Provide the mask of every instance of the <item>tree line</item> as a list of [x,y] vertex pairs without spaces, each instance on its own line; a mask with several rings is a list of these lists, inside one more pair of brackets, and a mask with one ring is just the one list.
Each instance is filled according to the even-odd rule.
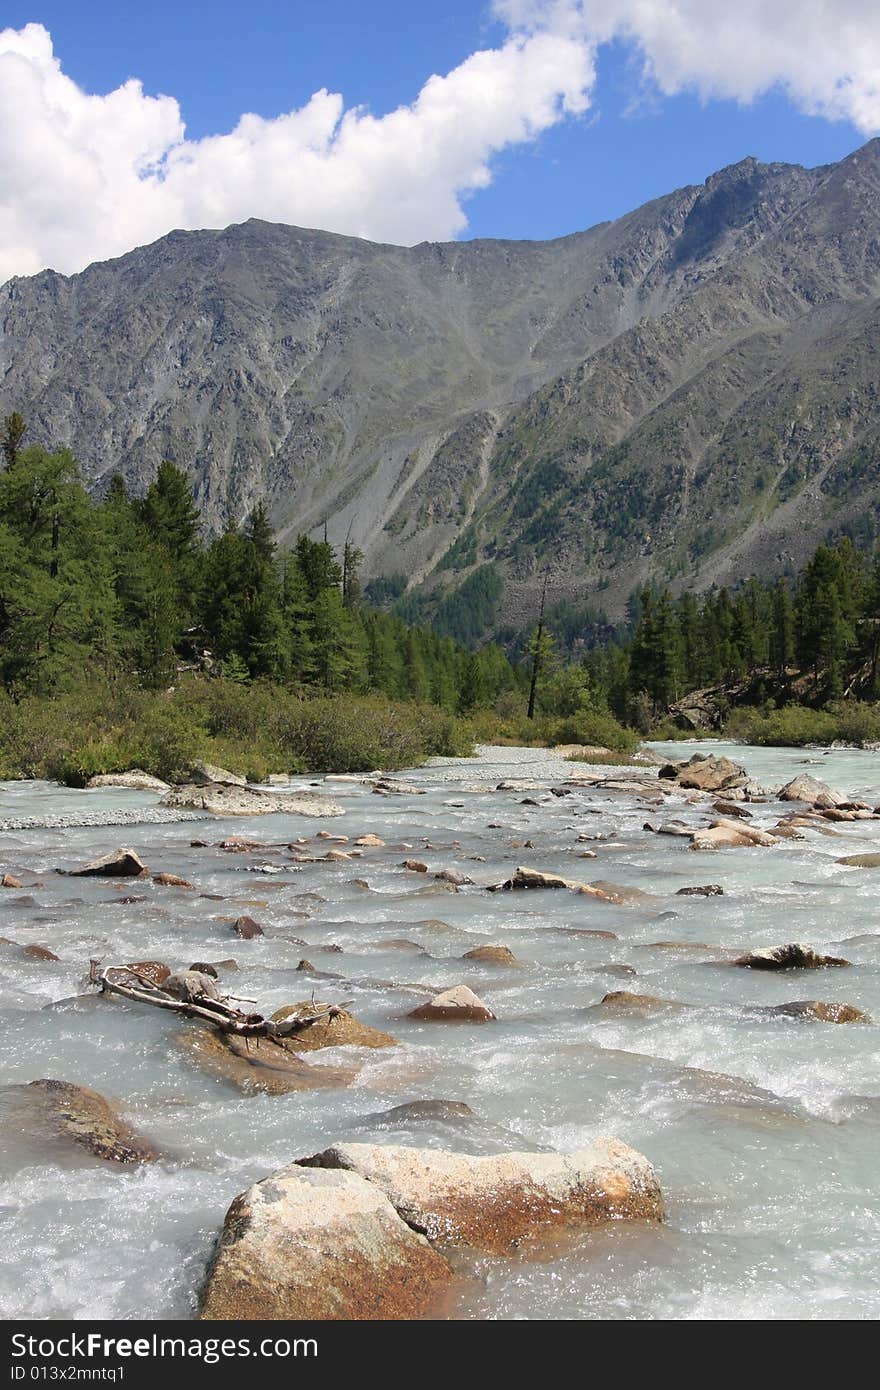
[[230,523],[221,535],[204,541],[192,489],[185,472],[164,461],[142,498],[130,495],[120,474],[113,476],[102,499],[89,496],[72,453],[26,444],[26,422],[12,414],[0,432],[0,685],[15,698],[68,690],[85,676],[109,679],[124,673],[145,688],[162,689],[172,683],[181,667],[209,671],[235,681],[268,680],[309,692],[379,692],[395,699],[431,702],[450,710],[466,712],[515,685],[515,673],[498,645],[470,651],[450,639],[370,608],[362,599],[359,572],[361,553],[348,543],[339,555],[330,543],[301,535],[290,552],[279,551],[265,509],[259,504],[240,526]]
[[688,592],[674,599],[668,589],[644,588],[635,598],[629,635],[594,651],[585,658],[585,668],[617,717],[640,728],[663,717],[670,707],[689,693],[708,687],[764,682],[766,696],[785,700],[798,685],[797,697],[822,705],[854,691],[873,700],[880,695],[880,550],[872,556],[857,550],[846,536],[833,543],[821,544],[799,572],[769,582],[752,576],[733,588],[715,587],[700,596]]

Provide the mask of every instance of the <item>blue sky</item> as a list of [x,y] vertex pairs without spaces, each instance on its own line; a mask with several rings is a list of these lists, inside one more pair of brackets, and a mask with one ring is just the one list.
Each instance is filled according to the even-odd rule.
[[[167,229],[162,220],[188,225],[236,220],[249,212],[346,231],[404,241],[444,235],[542,237],[565,234],[619,214],[676,186],[701,181],[713,170],[747,156],[813,165],[838,159],[868,139],[873,117],[853,102],[833,119],[805,113],[815,102],[816,73],[804,71],[795,54],[778,59],[780,82],[739,68],[731,84],[747,93],[751,83],[771,88],[750,102],[724,95],[725,76],[712,67],[712,34],[693,24],[698,43],[683,77],[651,31],[659,80],[645,87],[642,75],[645,49],[620,36],[593,48],[596,74],[589,84],[589,107],[578,114],[573,78],[560,101],[572,110],[541,120],[525,139],[501,139],[473,156],[491,172],[490,185],[474,190],[459,170],[435,177],[436,216],[401,215],[399,235],[389,215],[357,216],[341,197],[321,203],[279,192],[263,202],[259,175],[225,203],[214,187],[199,199],[181,196],[135,218],[120,182],[118,210],[114,205],[115,154],[82,178],[85,189],[100,181],[104,230],[56,225],[71,197],[66,168],[54,223],[41,207],[7,237],[12,271],[31,238],[35,259],[67,269],[90,256],[114,252]],[[11,31],[36,23],[48,30],[65,78],[86,94],[104,95],[137,77],[146,96],[173,96],[190,142],[232,131],[244,111],[271,119],[300,108],[321,88],[343,95],[345,108],[365,107],[377,117],[414,102],[431,74],[451,74],[481,49],[502,49],[517,25],[479,0],[453,0],[437,5],[395,3],[391,0],[298,0],[294,3],[230,0],[154,0],[150,6],[100,1],[4,0],[1,24]],[[850,74],[860,60],[857,49],[829,60],[827,91]],[[80,152],[53,143],[46,165],[77,167]],[[777,41],[776,18],[767,0],[768,49]],[[407,194],[418,200],[418,163],[409,168]],[[132,150],[154,139],[165,148],[173,140],[135,133]],[[9,144],[19,141],[14,110],[6,119]],[[837,0],[837,8],[870,12],[860,0]],[[591,16],[625,2],[586,4]],[[402,201],[401,187],[391,183],[386,198]],[[120,223],[115,241],[105,228],[115,217]],[[0,178],[5,114],[0,108]],[[576,0],[557,0],[560,9],[577,10]],[[708,84],[713,90],[702,97],[690,87]],[[669,0],[653,0],[660,16]],[[455,226],[454,202],[465,214]],[[462,116],[462,139],[472,118]]]

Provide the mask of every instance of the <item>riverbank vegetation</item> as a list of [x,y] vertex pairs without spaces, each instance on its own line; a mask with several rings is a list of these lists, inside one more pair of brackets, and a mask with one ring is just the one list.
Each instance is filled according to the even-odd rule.
[[[279,549],[262,506],[209,542],[202,539],[192,487],[185,473],[165,461],[142,497],[129,496],[121,476],[113,476],[101,498],[86,492],[70,451],[27,447],[25,421],[8,416],[0,434],[5,466],[0,473],[0,776],[49,776],[80,784],[92,774],[136,766],[171,779],[198,757],[259,778],[270,771],[393,768],[417,762],[434,753],[464,753],[475,741],[598,746],[629,757],[643,737],[727,736],[764,744],[880,741],[880,566],[845,539],[820,547],[799,574],[676,597],[649,586],[634,596],[628,622],[615,629],[601,615],[551,603],[540,632],[516,636],[506,645],[467,646],[470,619],[497,598],[497,577],[478,569],[466,580],[445,635],[371,606],[361,591],[359,550],[300,535],[290,551]],[[368,586],[374,600],[400,598],[398,577]],[[538,669],[535,718],[526,717],[530,676]]]

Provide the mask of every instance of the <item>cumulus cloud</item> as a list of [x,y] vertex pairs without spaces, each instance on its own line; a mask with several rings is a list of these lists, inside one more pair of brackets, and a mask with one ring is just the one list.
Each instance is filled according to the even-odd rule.
[[531,141],[565,117],[585,112],[594,78],[592,45],[581,37],[543,28],[513,34],[500,47],[474,53],[447,75],[429,77],[413,103],[381,116],[359,108],[346,109],[341,95],[319,90],[303,107],[270,120],[246,113],[230,133],[188,141],[179,105],[171,96],[148,97],[135,79],[105,95],[87,94],[63,72],[46,28],[31,24],[0,32],[0,280],[49,266],[67,272],[149,241],[174,228],[216,227],[255,216],[400,243],[453,237],[467,226],[461,199],[491,182],[491,157],[512,144]]
[[880,130],[880,18],[875,0],[556,0],[495,0],[493,10],[512,28],[524,33],[553,33],[597,45],[616,37],[633,42],[643,55],[645,76],[665,95],[693,89],[705,99],[725,98],[748,102],[774,88],[781,88],[798,108],[809,114],[850,121],[866,135]]
[[588,110],[600,46],[617,37],[640,53],[644,79],[665,95],[693,89],[704,98],[731,98],[745,102],[778,87],[804,112],[850,121],[865,134],[880,130],[880,33],[875,0],[520,0],[494,0],[492,11],[507,26],[508,36],[498,47],[474,53],[448,74],[430,76],[412,103],[384,115],[346,106],[342,95],[319,90],[300,108],[270,120],[245,113],[232,131],[197,140],[187,139],[180,106],[173,96],[149,96],[135,79],[106,94],[86,93],[64,73],[46,28],[36,23],[0,32],[0,280],[49,266],[67,272],[152,240],[173,228],[217,227],[254,216],[400,243],[453,237],[466,229],[466,197],[491,183],[493,157],[510,146],[533,141],[558,122]]

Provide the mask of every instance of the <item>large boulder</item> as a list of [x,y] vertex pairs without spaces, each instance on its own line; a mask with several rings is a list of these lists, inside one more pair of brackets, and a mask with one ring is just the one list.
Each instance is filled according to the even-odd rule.
[[168,792],[169,784],[161,779],[150,774],[138,768],[127,771],[118,773],[98,774],[91,777],[86,784],[87,789],[109,788],[119,788],[157,792]]
[[744,787],[748,781],[748,774],[745,768],[724,756],[719,757],[701,754],[696,754],[678,769],[676,780],[681,787],[707,792],[729,791]]
[[148,875],[148,870],[135,851],[129,848],[120,848],[85,864],[79,868],[66,871],[71,876],[139,877]]
[[461,985],[436,994],[431,1000],[410,1011],[408,1017],[419,1020],[453,1022],[483,1022],[496,1020],[496,1016],[469,987]]
[[344,814],[344,808],[328,798],[306,791],[287,794],[268,792],[245,786],[218,784],[203,785],[187,784],[171,789],[163,799],[161,805],[181,809],[203,810],[219,816],[256,816],[276,814],[287,814],[318,817],[333,817]]
[[850,962],[843,958],[819,954],[810,946],[799,943],[788,943],[780,946],[756,949],[736,958],[733,962],[735,966],[768,971],[776,971],[792,969],[813,969],[817,968],[849,965]]
[[259,1182],[235,1199],[228,1211],[202,1294],[200,1320],[261,1320],[294,1321],[415,1319],[429,1314],[438,1295],[453,1276],[448,1262],[402,1220],[379,1186],[350,1171],[323,1171],[294,1164]]
[[218,785],[245,787],[247,783],[245,778],[220,767],[198,760],[193,763],[188,775],[188,783],[201,786]]
[[[286,1038],[287,1045],[299,1052],[342,1046],[358,1046],[370,1048],[382,1048],[396,1045],[396,1039],[384,1032],[363,1023],[342,1007]],[[309,1000],[281,1008],[271,1015],[273,1021],[283,1021],[292,1017],[300,1018],[312,1015],[328,1006]]]
[[578,1228],[613,1219],[663,1220],[663,1206],[659,1184],[649,1161],[628,1146],[614,1139],[600,1138],[588,1147],[570,1154],[514,1152],[485,1156],[395,1146],[340,1144],[300,1162],[307,1167],[354,1172],[382,1191],[407,1223],[442,1247],[464,1245],[483,1252],[510,1253],[524,1239],[548,1233],[551,1228]]
[[34,1121],[45,1130],[100,1159],[123,1164],[135,1164],[156,1161],[158,1154],[152,1145],[117,1115],[105,1097],[93,1089],[57,1079],[39,1079],[22,1088],[23,1097]]
[[803,802],[812,805],[819,803],[826,808],[837,806],[847,801],[846,796],[831,789],[823,782],[807,774],[800,774],[783,786],[778,793],[779,800]]

